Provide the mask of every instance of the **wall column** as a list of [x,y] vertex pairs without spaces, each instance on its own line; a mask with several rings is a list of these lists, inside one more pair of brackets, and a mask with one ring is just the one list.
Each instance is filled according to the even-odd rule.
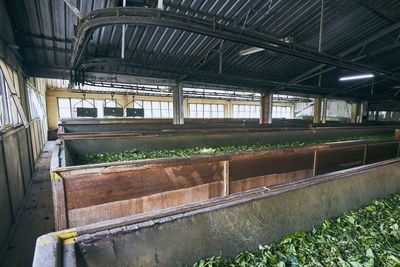
[[320,123],[321,121],[321,98],[314,98],[314,106],[313,119],[313,123],[316,124]]
[[176,125],[180,125],[184,124],[184,111],[183,92],[183,88],[182,83],[178,83],[177,86],[173,86],[173,124]]
[[273,94],[271,93],[266,93],[261,95],[261,109],[260,107],[261,113],[260,120],[260,124],[270,124],[272,123],[272,119],[273,101]]

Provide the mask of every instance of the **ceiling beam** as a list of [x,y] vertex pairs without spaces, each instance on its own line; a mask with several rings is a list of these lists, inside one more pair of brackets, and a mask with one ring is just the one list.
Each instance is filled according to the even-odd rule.
[[[94,59],[90,59],[83,62],[80,66],[78,73],[84,73],[87,71],[95,72],[99,70],[95,69],[104,66],[110,67],[115,66],[146,70],[164,73],[165,77],[171,77],[171,75],[179,76],[183,75],[191,78],[186,81],[202,82],[206,82],[214,84],[222,84],[238,86],[244,86],[250,88],[258,88],[260,92],[265,92],[276,86],[284,86],[294,92],[300,92],[305,94],[309,93],[312,94],[325,95],[333,92],[340,94],[341,90],[334,88],[327,88],[295,84],[293,85],[281,82],[273,81],[265,79],[260,79],[244,77],[239,77],[231,75],[212,73],[207,71],[203,71],[167,65],[156,65],[145,62],[139,62],[135,60],[130,61],[117,58],[98,58]],[[365,97],[365,95],[352,94],[353,98],[360,97]],[[75,77],[79,81],[82,77]],[[129,72],[133,72],[130,69]],[[347,95],[348,98],[351,95]]]
[[397,22],[396,18],[390,13],[388,11],[381,8],[380,8],[373,3],[368,0],[353,0],[357,3],[372,11],[383,18],[384,18],[392,22]]
[[400,76],[399,74],[346,60],[339,56],[332,55],[301,45],[291,43],[287,43],[267,34],[260,32],[247,30],[239,27],[234,27],[220,24],[215,20],[206,20],[194,18],[190,16],[162,10],[135,8],[108,8],[94,11],[80,23],[71,59],[71,67],[74,71],[78,68],[90,39],[95,30],[105,26],[112,25],[130,24],[137,25],[153,25],[178,29],[247,45],[258,47],[293,56],[346,69],[362,72],[369,72],[382,77],[394,80],[400,81]]
[[79,19],[80,20],[82,20],[83,16],[79,9],[76,6],[76,1],[74,0],[64,0],[65,3]]
[[[338,54],[339,57],[343,57],[347,56],[356,51],[366,46],[375,41],[376,41],[390,33],[399,29],[400,29],[400,21],[390,26],[383,28],[356,45],[349,48]],[[298,83],[309,79],[318,75],[320,75],[318,71],[328,65],[325,64],[320,64],[297,76],[289,81],[289,83]],[[274,92],[278,92],[285,88],[275,88]],[[330,67],[328,71],[336,69],[335,65],[334,67]],[[327,72],[326,70],[322,73]]]

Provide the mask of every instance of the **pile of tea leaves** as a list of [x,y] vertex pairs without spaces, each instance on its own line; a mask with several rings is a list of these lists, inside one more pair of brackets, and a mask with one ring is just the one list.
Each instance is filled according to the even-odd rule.
[[375,201],[370,205],[362,209],[347,212],[339,218],[327,220],[310,232],[299,232],[286,236],[277,244],[261,245],[257,251],[246,251],[233,258],[226,258],[219,256],[203,259],[193,265],[197,267],[248,266],[276,266],[280,267],[289,266],[323,266],[366,267],[380,266],[395,267],[400,267],[400,194],[396,194],[387,198]]
[[393,139],[393,134],[388,134],[386,135],[372,135],[362,136],[340,137],[315,141],[297,141],[281,143],[260,144],[248,145],[239,145],[208,147],[181,148],[175,149],[147,150],[132,149],[117,153],[107,153],[89,154],[78,157],[76,161],[76,165],[81,165],[101,163],[127,161],[147,159],[167,158],[176,157],[188,157],[196,155],[210,155],[222,153],[244,152],[293,147],[300,147],[305,145],[354,140],[388,140]]

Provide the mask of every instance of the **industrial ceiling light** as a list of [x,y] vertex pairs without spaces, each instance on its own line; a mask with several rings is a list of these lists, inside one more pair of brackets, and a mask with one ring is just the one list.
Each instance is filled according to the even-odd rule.
[[240,51],[239,52],[240,56],[244,56],[249,55],[251,54],[260,52],[265,50],[264,48],[254,47],[249,47],[251,48],[244,49]]
[[[251,48],[244,49],[240,51],[239,52],[240,56],[244,56],[249,55],[251,54],[260,52],[265,50],[267,49],[256,47],[249,47]],[[288,37],[280,38],[279,40],[284,42],[287,43],[292,43],[294,39],[293,38],[292,36],[286,36]],[[278,47],[278,45],[270,43],[269,45],[271,46]]]
[[354,80],[365,79],[372,78],[375,76],[372,74],[363,74],[361,75],[348,76],[342,77],[338,80],[341,81],[347,81]]

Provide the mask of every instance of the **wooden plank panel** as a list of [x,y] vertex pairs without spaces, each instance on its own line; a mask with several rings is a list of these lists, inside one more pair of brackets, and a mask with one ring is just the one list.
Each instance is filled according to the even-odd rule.
[[223,192],[223,185],[222,181],[218,181],[207,184],[204,184],[188,188],[155,194],[139,198],[135,198],[126,200],[111,202],[93,206],[70,210],[68,212],[69,227],[74,227],[91,223],[103,221],[141,213],[145,213],[182,205],[193,202],[205,200],[216,197],[221,196]]
[[27,129],[23,129],[25,130],[17,132],[18,138],[18,142],[19,152],[23,177],[24,185],[27,189],[32,176],[30,168],[30,162],[29,153],[26,134]]
[[41,150],[41,143],[40,139],[39,126],[38,121],[35,121],[34,123],[35,139],[36,150],[37,156],[36,154],[37,158],[38,158],[40,154]]
[[103,172],[91,173],[84,173],[68,176],[68,172],[60,173],[64,180],[67,210],[91,206],[104,203],[141,197],[163,192],[191,187],[199,185],[223,180],[223,162],[207,162],[209,163],[185,164],[177,166],[171,165],[149,165],[133,168],[126,171],[114,172],[111,168],[108,173],[106,168]]
[[398,147],[398,143],[396,142],[392,142],[394,143],[378,144],[369,144],[368,146],[366,158],[366,163],[369,164],[377,162],[395,158],[397,157]]
[[236,158],[230,161],[229,168],[230,180],[233,181],[262,176],[273,174],[277,174],[296,171],[313,168],[313,159],[314,155],[312,150],[303,151],[298,151],[294,153],[290,150],[284,150],[280,153],[275,153],[260,155],[256,155],[252,157],[247,156],[243,158]]
[[16,216],[22,202],[25,193],[24,190],[23,176],[20,162],[19,153],[16,153],[16,150],[18,150],[18,145],[17,134],[13,133],[3,139],[5,160],[8,179],[12,203],[12,207],[14,216]]
[[236,193],[271,185],[276,184],[282,183],[313,176],[313,169],[307,169],[303,170],[279,174],[273,174],[245,179],[233,181],[230,184],[230,193]]
[[318,150],[317,156],[318,158],[316,172],[317,175],[345,169],[351,168],[363,165],[364,159],[364,151],[365,149],[363,145],[355,146],[351,147],[322,149]]
[[0,256],[4,248],[6,239],[9,233],[9,231],[13,223],[13,216],[11,207],[11,203],[10,196],[8,190],[7,179],[5,169],[5,164],[3,152],[3,145],[0,140],[0,209],[1,213],[0,220]]
[[31,138],[33,154],[33,156],[34,166],[37,160],[38,153],[37,150],[36,141],[36,137],[34,127],[34,123],[32,122],[29,127],[29,128],[31,135],[30,134]]

